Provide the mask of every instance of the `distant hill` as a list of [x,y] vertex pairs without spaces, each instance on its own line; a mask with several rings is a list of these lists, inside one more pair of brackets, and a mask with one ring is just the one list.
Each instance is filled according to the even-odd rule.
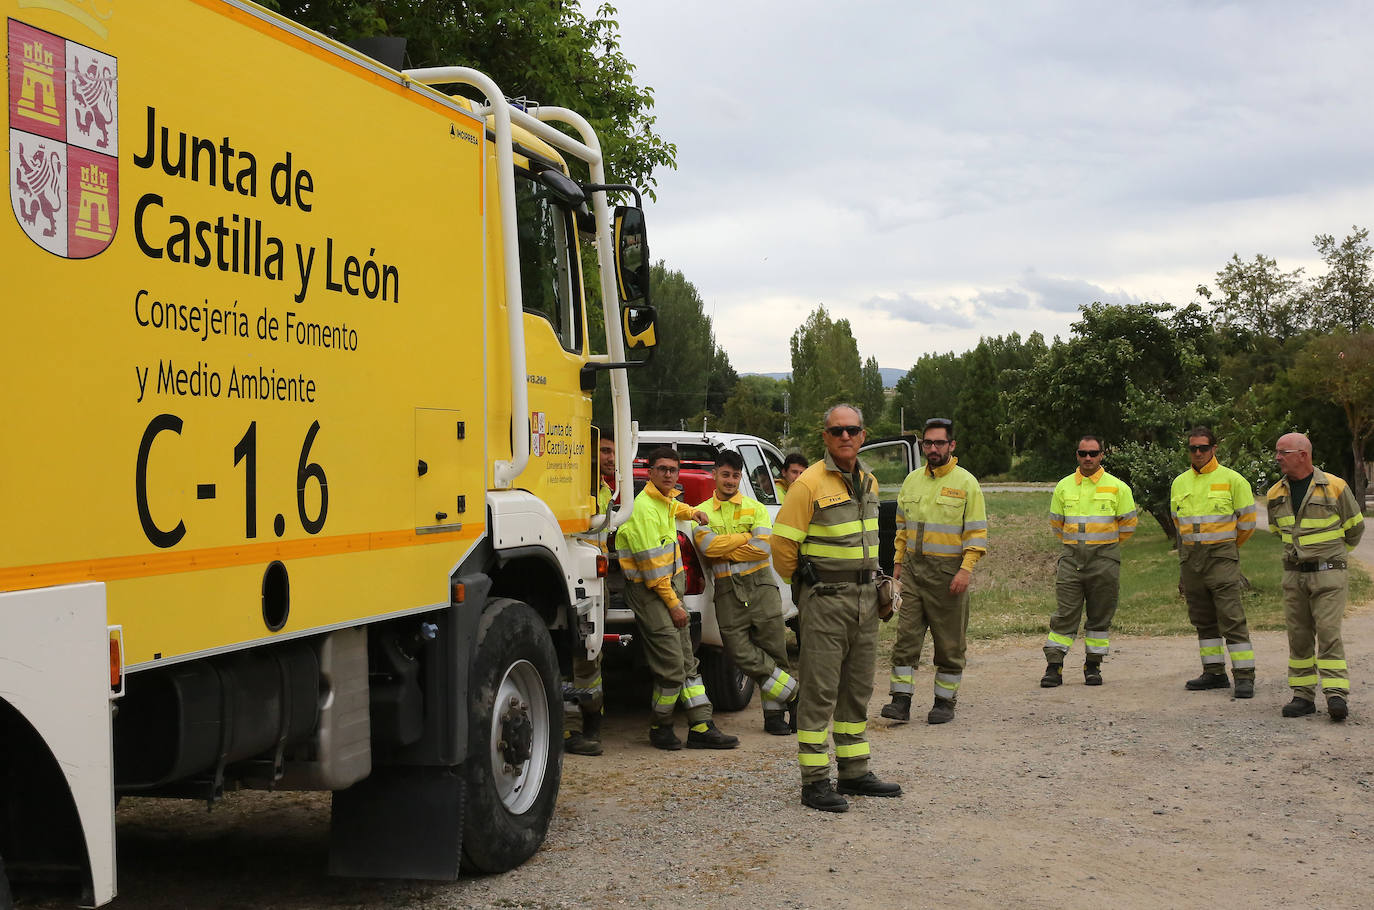
[[[879,367],[883,379],[884,387],[888,389],[895,387],[896,382],[906,374],[907,370],[895,368],[889,368]],[[778,380],[790,380],[790,371],[787,372],[757,373],[745,373],[740,375],[759,375]]]

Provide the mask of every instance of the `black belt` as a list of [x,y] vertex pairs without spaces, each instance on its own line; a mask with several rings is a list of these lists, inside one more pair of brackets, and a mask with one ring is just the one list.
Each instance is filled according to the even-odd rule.
[[817,581],[822,584],[845,583],[873,583],[876,579],[878,570],[840,571],[818,570],[816,572]]
[[1284,561],[1284,570],[1306,573],[1339,569],[1344,571],[1348,565],[1342,561],[1320,561],[1290,562]]

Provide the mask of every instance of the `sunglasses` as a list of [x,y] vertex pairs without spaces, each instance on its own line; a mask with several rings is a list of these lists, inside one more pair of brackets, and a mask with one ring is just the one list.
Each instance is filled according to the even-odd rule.
[[1097,457],[1101,455],[1102,449],[1092,450],[1077,449],[1077,453],[1078,457]]
[[824,429],[831,437],[838,438],[846,434],[852,437],[855,437],[863,432],[863,427],[855,425],[847,426],[829,426]]
[[1209,451],[1214,447],[1211,445],[1190,445],[1186,446],[1191,453],[1200,453]]

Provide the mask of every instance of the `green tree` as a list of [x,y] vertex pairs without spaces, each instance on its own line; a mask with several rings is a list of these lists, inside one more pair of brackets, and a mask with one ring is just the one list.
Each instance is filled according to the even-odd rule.
[[1168,483],[1185,465],[1182,434],[1194,423],[1216,424],[1226,401],[1225,391],[1217,376],[1218,358],[1216,339],[1200,306],[1192,304],[1176,312],[1170,304],[1141,303],[1123,306],[1095,303],[1083,307],[1068,341],[1058,341],[1021,377],[1023,382],[1009,394],[1011,421],[1036,457],[1037,469],[1052,475],[1065,473],[1073,446],[1084,432],[1102,436],[1108,447],[1107,467],[1130,483],[1139,506],[1149,511],[1172,538],[1174,532],[1168,509]]
[[957,455],[961,465],[980,478],[1007,472],[1011,463],[1011,449],[1003,438],[1004,411],[999,396],[998,374],[991,345],[984,339],[966,358],[965,378],[953,415],[958,443]]
[[919,433],[925,419],[932,417],[953,417],[965,379],[965,355],[945,354],[924,354],[896,384],[890,406],[893,419],[899,421],[906,431]]
[[1257,253],[1252,262],[1243,261],[1234,253],[1232,258],[1216,275],[1216,295],[1203,284],[1197,288],[1198,295],[1209,302],[1228,326],[1238,327],[1256,335],[1282,340],[1297,334],[1310,323],[1309,301],[1310,293],[1301,268],[1286,273],[1279,269],[1276,260]]
[[715,341],[709,317],[705,314],[701,298],[695,286],[679,271],[668,269],[662,261],[651,266],[650,282],[651,298],[658,312],[658,334],[661,341],[648,365],[628,371],[632,412],[645,428],[677,429],[686,421],[699,428],[701,416],[713,414],[708,408],[713,373],[728,372],[735,375],[727,358]]
[[740,377],[724,406],[723,429],[730,432],[747,433],[779,444],[783,433],[784,415],[783,411],[786,383],[766,376],[747,375]]
[[862,388],[858,395],[858,404],[865,416],[869,438],[875,438],[890,434],[885,417],[886,403],[886,392],[880,368],[875,357],[869,357],[864,362],[861,374]]
[[1325,261],[1329,271],[1317,281],[1317,297],[1323,322],[1327,325],[1334,325],[1355,333],[1363,327],[1374,324],[1374,251],[1369,242],[1368,228],[1351,227],[1353,232],[1338,244],[1330,234],[1316,235],[1314,245]]
[[834,322],[821,304],[791,336],[790,345],[792,370],[791,385],[792,432],[810,459],[819,458],[822,448],[818,433],[825,409],[836,403],[847,402],[856,404],[863,389],[862,372],[857,345],[847,318]]
[[590,17],[575,0],[276,0],[275,5],[288,17],[343,42],[378,36],[406,37],[407,65],[414,68],[453,65],[474,67],[490,76],[502,90],[546,105],[568,107],[585,116],[597,133],[605,156],[607,179],[639,185],[653,198],[654,172],[658,167],[675,167],[676,147],[656,132],[653,88],[635,83],[635,67],[622,53],[615,7],[603,2]]
[[1340,406],[1344,413],[1351,442],[1351,455],[1353,466],[1350,479],[1352,488],[1358,502],[1364,503],[1367,484],[1365,453],[1374,434],[1374,330],[1366,329],[1354,334],[1339,330],[1336,334],[1316,338],[1304,347],[1296,359],[1292,371],[1296,384],[1318,397]]

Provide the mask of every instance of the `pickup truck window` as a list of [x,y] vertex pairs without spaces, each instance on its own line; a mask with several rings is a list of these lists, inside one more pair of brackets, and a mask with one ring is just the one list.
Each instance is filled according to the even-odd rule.
[[773,482],[773,478],[758,446],[745,444],[739,446],[739,451],[744,461],[745,472],[754,491],[755,498],[761,503],[767,505],[779,505]]
[[895,500],[902,484],[911,469],[908,446],[902,442],[887,443],[864,448],[859,457],[866,468],[874,474],[879,484],[880,501]]

